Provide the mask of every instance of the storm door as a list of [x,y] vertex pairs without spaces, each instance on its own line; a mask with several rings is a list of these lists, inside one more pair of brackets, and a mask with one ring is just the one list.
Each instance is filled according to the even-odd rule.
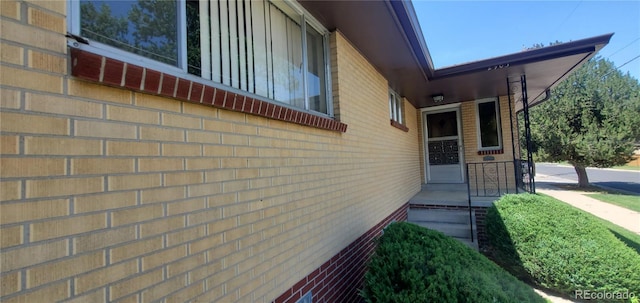
[[435,112],[425,112],[423,117],[425,122],[426,144],[426,170],[428,183],[460,183],[464,182],[463,171],[463,158],[462,139],[460,129],[460,113],[459,108],[453,109],[442,110]]

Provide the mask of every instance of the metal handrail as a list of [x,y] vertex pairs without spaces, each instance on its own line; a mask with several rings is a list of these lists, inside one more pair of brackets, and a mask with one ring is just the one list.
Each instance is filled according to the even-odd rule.
[[467,165],[466,174],[467,185],[468,201],[468,206],[470,225],[470,232],[471,240],[472,244],[474,241],[473,222],[472,214],[471,197],[469,193],[470,193],[470,182],[468,182],[469,180],[469,170]]
[[467,163],[467,182],[469,189],[469,197],[499,197],[505,194],[513,193],[517,193],[517,187],[519,182],[517,162],[512,161],[493,161],[489,162],[483,162]]

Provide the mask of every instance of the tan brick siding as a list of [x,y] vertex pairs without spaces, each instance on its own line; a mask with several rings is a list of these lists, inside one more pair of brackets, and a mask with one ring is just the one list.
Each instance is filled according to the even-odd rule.
[[[507,180],[510,190],[515,190],[515,180],[513,166],[512,162],[514,157],[511,133],[513,128],[513,136],[515,141],[516,159],[519,154],[518,141],[518,135],[516,123],[516,117],[514,112],[512,123],[510,121],[511,117],[509,113],[509,100],[507,96],[499,96],[500,110],[500,119],[502,139],[502,153],[489,155],[493,160],[484,160],[485,155],[479,155],[480,148],[478,142],[477,111],[477,104],[474,100],[470,100],[460,103],[460,109],[462,134],[462,138],[464,149],[464,161],[465,165],[469,163],[484,163],[491,169],[498,167],[498,178],[503,181]],[[426,182],[425,165],[426,157],[424,143],[424,137],[423,112],[417,112],[416,119],[419,124],[418,129],[420,140],[419,144],[421,177],[422,184]],[[495,163],[509,161],[509,164],[499,164],[495,165]],[[471,174],[475,173],[475,169],[471,169]],[[484,179],[480,178],[478,182],[482,183]],[[481,173],[481,167],[478,167],[478,172]],[[513,102],[511,107],[515,109]]]
[[2,249],[0,253],[2,302],[38,302],[42,297],[52,301],[66,299],[95,302],[120,299],[124,302],[145,302],[166,297],[168,301],[198,300],[224,302],[270,302],[406,202],[420,189],[420,162],[417,111],[405,100],[406,133],[389,125],[387,82],[339,32],[331,36],[333,90],[336,113],[349,127],[346,133],[323,130],[84,82],[69,76],[65,31],[66,1],[2,1],[1,31],[3,35],[0,83],[2,91],[1,145],[0,231]]

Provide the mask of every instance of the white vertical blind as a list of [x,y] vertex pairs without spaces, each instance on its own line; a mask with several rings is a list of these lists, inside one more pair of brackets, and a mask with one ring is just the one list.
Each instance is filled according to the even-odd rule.
[[254,55],[253,46],[253,39],[254,35],[252,31],[253,25],[253,17],[251,8],[254,2],[255,1],[247,1],[244,8],[245,10],[245,19],[246,17],[245,27],[246,37],[245,35],[246,43],[246,48],[247,56],[246,54],[247,62],[246,60],[247,83],[247,90],[255,93],[254,76],[254,68],[255,70],[253,59]]
[[222,65],[221,74],[221,82],[226,85],[231,85],[231,66],[230,58],[231,54],[230,41],[231,38],[229,26],[229,18],[228,1],[224,0],[219,0],[219,13],[220,17],[219,21],[220,31],[219,29],[221,43],[220,56]]
[[265,15],[265,3],[262,1],[252,1],[251,4],[253,48],[254,54],[253,58],[254,66],[254,75],[255,93],[259,95],[268,97],[269,90],[267,68],[268,64],[267,59],[268,55],[267,54],[266,33],[267,31]]
[[245,16],[245,11],[244,6],[246,2],[244,1],[236,1],[237,9],[238,39],[239,61],[239,75],[240,89],[246,91],[248,90],[247,67],[246,38],[245,25],[247,16]]
[[211,67],[212,73],[212,80],[220,83],[222,82],[221,59],[220,55],[217,56],[213,54],[221,54],[221,49],[220,14],[220,3],[216,1],[209,1],[211,9],[210,9],[211,39],[211,53],[209,54],[203,52],[203,56],[210,56]]
[[210,4],[209,2],[201,1],[199,3],[199,7],[200,15],[199,13],[200,31],[200,37],[201,59],[201,75],[203,78],[211,80],[211,57],[211,36],[209,24]]
[[[317,105],[322,102],[326,103],[325,65],[323,36],[306,25],[302,15],[283,3],[274,4],[268,1],[244,0],[221,0],[199,2],[201,31],[200,35],[202,76],[214,81],[298,107],[326,112],[326,104]],[[314,98],[309,107],[305,105],[305,84],[309,98]],[[311,45],[305,47],[305,37]]]
[[240,58],[239,49],[239,39],[237,29],[238,15],[236,7],[237,1],[235,0],[229,0],[228,4],[229,26],[228,24],[229,38],[229,44],[230,48],[228,56],[229,56],[230,67],[231,75],[230,73],[231,86],[240,89],[239,80],[239,56]]

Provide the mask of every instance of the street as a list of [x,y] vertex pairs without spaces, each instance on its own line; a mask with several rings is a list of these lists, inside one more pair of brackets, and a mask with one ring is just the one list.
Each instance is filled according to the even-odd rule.
[[[587,168],[587,172],[590,183],[594,185],[598,185],[627,191],[640,194],[640,171],[630,171],[611,169]],[[550,163],[536,163],[536,174],[551,176],[552,177],[565,179],[577,183],[577,175],[573,167],[569,165]]]

